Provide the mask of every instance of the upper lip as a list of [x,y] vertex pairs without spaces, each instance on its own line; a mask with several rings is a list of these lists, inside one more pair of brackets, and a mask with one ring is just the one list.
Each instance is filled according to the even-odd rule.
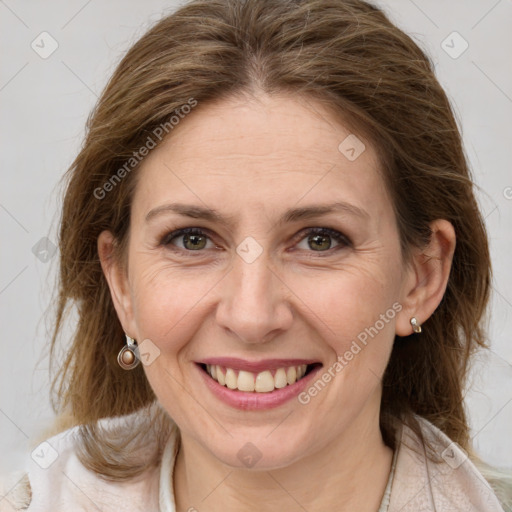
[[318,360],[310,359],[268,359],[256,361],[251,361],[238,358],[220,357],[213,357],[198,361],[199,364],[216,365],[234,369],[258,373],[265,370],[284,368],[292,366],[307,365],[320,362]]

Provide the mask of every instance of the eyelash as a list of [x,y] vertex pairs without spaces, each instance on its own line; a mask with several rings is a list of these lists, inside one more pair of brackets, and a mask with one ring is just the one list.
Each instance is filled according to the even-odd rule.
[[[324,254],[328,256],[332,255],[333,251],[339,250],[345,247],[352,247],[352,242],[347,236],[333,229],[320,227],[313,227],[309,228],[306,228],[299,233],[295,238],[299,238],[297,243],[313,234],[327,235],[336,240],[341,245],[322,251],[307,251],[310,252],[317,253],[321,258]],[[165,235],[161,240],[160,245],[167,247],[171,245],[171,241],[184,235],[188,234],[204,236],[211,240],[211,238],[208,234],[208,232],[201,228],[189,227],[173,231]],[[176,247],[173,251],[189,253],[200,253],[205,251],[200,250],[194,251]]]

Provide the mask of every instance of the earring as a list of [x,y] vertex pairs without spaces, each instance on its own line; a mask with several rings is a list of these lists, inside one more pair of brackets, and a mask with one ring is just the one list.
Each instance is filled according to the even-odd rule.
[[126,338],[126,344],[120,351],[117,358],[118,364],[125,370],[131,370],[135,368],[140,362],[139,358],[138,358],[136,353],[137,345],[134,339],[125,334]]
[[415,317],[412,317],[410,320],[414,333],[420,333],[422,332],[422,328]]

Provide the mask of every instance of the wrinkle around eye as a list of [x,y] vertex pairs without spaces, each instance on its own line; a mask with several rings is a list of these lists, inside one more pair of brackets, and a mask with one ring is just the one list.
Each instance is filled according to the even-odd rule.
[[[230,259],[236,252],[230,248],[226,249],[223,235],[219,236],[210,228],[194,223],[173,222],[170,225],[168,221],[161,225],[157,232],[151,230],[146,232],[147,238],[145,245],[150,255],[160,254],[164,260],[173,264],[185,267],[189,265],[217,266],[225,263],[226,257]],[[293,230],[292,234],[280,231],[278,236],[284,240],[283,245],[278,250],[283,250],[283,259],[295,258],[306,263],[312,263],[316,262],[320,265],[322,259],[334,261],[338,258],[345,258],[348,253],[360,254],[368,249],[368,244],[375,240],[375,236],[367,230],[356,225],[343,225],[330,221],[311,224],[307,226]],[[183,238],[186,234],[195,234],[207,238],[206,246],[195,249],[186,249]],[[330,248],[317,250],[309,247],[309,239],[315,235],[323,235],[329,237],[332,241]],[[268,243],[269,239],[267,235],[265,239]]]
[[[165,247],[150,247],[136,251],[140,260],[135,264],[142,270],[136,279],[139,285],[146,286],[157,289],[171,284],[176,278],[187,277],[187,279],[201,278],[206,286],[210,286],[233,269],[233,255],[228,255],[228,259],[204,256],[203,258],[174,258],[168,255],[164,255]],[[346,251],[340,251],[338,257],[327,258],[311,256],[284,258],[275,265],[275,261],[269,263],[276,272],[288,271],[300,275],[311,272],[343,272],[347,275],[359,276],[363,274],[378,280],[382,280],[378,270],[382,257],[386,257],[386,246],[380,240],[374,239],[369,241],[360,247],[353,247]],[[210,278],[214,280],[208,284]]]

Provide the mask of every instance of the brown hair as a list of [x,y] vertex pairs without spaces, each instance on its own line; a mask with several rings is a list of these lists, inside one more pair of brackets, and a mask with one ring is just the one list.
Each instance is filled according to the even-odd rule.
[[[475,198],[458,127],[447,96],[434,75],[432,62],[411,38],[391,23],[381,10],[360,0],[194,0],[160,21],[130,49],[115,71],[88,122],[85,144],[69,170],[60,231],[60,286],[52,351],[53,355],[68,305],[77,307],[78,324],[66,358],[54,382],[55,408],[72,413],[74,423],[83,425],[83,461],[98,472],[121,478],[143,470],[106,457],[112,450],[95,431],[94,423],[101,418],[128,414],[154,402],[155,397],[140,366],[130,373],[121,370],[115,358],[125,341],[97,255],[97,236],[108,228],[115,236],[122,256],[129,231],[131,198],[136,184],[136,165],[100,199],[98,192],[148,139],[191,99],[201,104],[258,89],[270,94],[283,92],[317,99],[357,127],[359,134],[374,144],[381,159],[389,191],[393,199],[405,264],[412,247],[425,247],[430,235],[429,221],[446,218],[455,228],[457,242],[447,289],[439,307],[425,323],[422,335],[396,339],[384,378],[380,424],[385,442],[394,449],[393,418],[407,419],[418,435],[422,435],[413,414],[425,417],[465,449],[470,449],[468,427],[463,404],[463,392],[470,355],[480,346],[486,346],[481,322],[488,301],[491,271],[486,232]],[[92,438],[101,449],[91,449]]]

